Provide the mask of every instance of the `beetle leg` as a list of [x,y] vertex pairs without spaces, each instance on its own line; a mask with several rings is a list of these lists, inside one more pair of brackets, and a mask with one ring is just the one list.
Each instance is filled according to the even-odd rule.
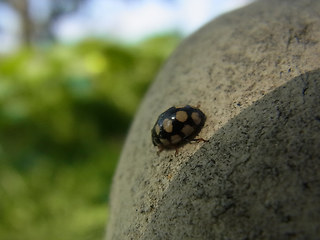
[[160,153],[161,152],[165,149],[161,146],[158,146],[157,156],[158,155],[159,157]]
[[178,154],[178,148],[175,148],[175,156],[179,155]]
[[196,138],[191,140],[192,141],[194,141],[198,143],[201,142],[208,142],[210,141],[202,138]]

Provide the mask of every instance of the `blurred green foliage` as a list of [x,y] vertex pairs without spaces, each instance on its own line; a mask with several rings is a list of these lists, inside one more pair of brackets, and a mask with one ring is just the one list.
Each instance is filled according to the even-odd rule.
[[148,40],[140,45],[124,46],[97,40],[89,40],[73,45],[55,45],[45,49],[24,49],[10,56],[0,57],[0,240],[24,240],[103,239],[107,215],[107,204],[112,176],[128,126],[145,91],[161,65],[179,41],[178,36],[164,36]]

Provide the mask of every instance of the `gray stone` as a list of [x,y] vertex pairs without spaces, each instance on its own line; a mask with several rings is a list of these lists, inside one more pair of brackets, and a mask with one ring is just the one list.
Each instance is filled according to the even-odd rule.
[[[114,179],[111,196],[110,218],[107,231],[107,239],[278,239],[320,239],[320,42],[320,1],[286,1],[257,2],[216,19],[185,40],[174,53],[160,72],[140,106],[126,141]],[[173,105],[200,104],[207,117],[207,121],[199,136],[209,139],[209,143],[187,144],[180,149],[176,157],[173,150],[162,152],[159,157],[151,141],[151,129],[159,114]]]

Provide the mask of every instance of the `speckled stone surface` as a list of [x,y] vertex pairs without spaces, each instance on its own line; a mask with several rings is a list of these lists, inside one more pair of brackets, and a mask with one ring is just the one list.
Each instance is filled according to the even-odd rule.
[[[283,0],[275,1],[270,0],[255,3],[218,18],[205,26],[182,43],[167,62],[149,90],[136,115],[125,144],[114,179],[111,196],[110,216],[107,231],[107,239],[288,239],[319,239],[320,233],[320,29],[320,1]],[[159,114],[173,105],[200,104],[208,119],[199,136],[209,139],[209,143],[187,144],[180,149],[176,157],[173,151],[164,151],[159,156],[151,140],[151,129]]]

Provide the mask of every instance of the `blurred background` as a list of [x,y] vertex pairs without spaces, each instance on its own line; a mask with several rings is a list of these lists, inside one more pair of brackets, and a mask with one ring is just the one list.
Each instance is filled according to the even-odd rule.
[[58,240],[70,239],[85,240],[103,238],[108,215],[108,200],[111,181],[127,130],[142,97],[164,61],[181,40],[218,15],[249,3],[252,0],[39,0],[0,0],[0,240]]

